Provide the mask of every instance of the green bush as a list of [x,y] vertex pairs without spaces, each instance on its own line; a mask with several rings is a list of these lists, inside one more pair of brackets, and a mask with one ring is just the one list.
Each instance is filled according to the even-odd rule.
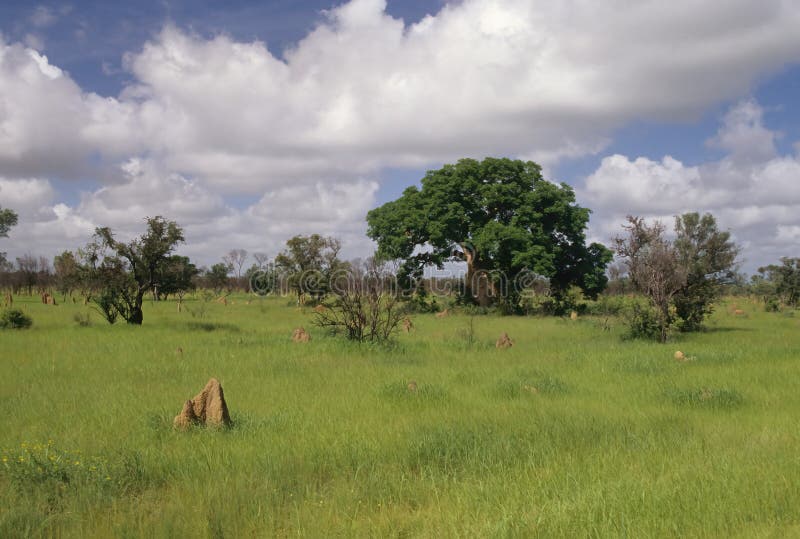
[[628,329],[627,338],[634,339],[660,340],[661,332],[658,314],[655,309],[647,305],[643,305],[639,303],[633,303],[625,314],[626,321],[628,325]]
[[6,309],[0,316],[0,329],[23,329],[28,328],[33,324],[32,319],[19,309]]
[[602,294],[595,300],[587,303],[586,310],[586,314],[600,316],[616,316],[622,314],[630,305],[636,301],[621,295],[608,295]]

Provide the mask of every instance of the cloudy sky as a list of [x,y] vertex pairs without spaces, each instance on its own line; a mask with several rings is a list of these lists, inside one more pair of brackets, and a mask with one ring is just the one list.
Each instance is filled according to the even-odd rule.
[[142,230],[142,217],[161,214],[185,226],[188,242],[180,251],[208,265],[233,247],[275,254],[290,235],[315,232],[340,236],[348,256],[368,255],[373,247],[364,234],[366,211],[397,196],[429,170],[462,157],[508,156],[534,159],[545,166],[548,178],[575,186],[580,203],[593,209],[591,239],[608,242],[628,213],[666,219],[684,211],[712,211],[743,247],[743,268],[750,271],[783,255],[800,256],[800,3],[788,0],[646,0],[632,3],[615,0],[469,0],[451,1],[393,0],[141,1],[125,3],[75,0],[63,3],[0,3],[0,206],[18,210],[20,223],[0,245],[12,258],[28,252],[47,256],[86,244],[95,226],[110,226],[124,238]]

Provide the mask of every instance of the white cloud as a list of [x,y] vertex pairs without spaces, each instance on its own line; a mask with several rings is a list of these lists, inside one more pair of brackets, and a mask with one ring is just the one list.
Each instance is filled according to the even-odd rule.
[[595,211],[592,227],[595,235],[606,241],[619,233],[626,214],[658,218],[671,225],[674,215],[690,211],[711,212],[716,216],[721,227],[730,229],[744,248],[745,268],[750,270],[784,256],[796,256],[797,218],[800,213],[800,154],[780,156],[773,145],[776,134],[762,124],[763,111],[757,103],[751,100],[738,103],[725,117],[714,141],[729,153],[719,161],[689,167],[667,155],[660,162],[641,157],[631,159],[622,155],[612,155],[603,159],[598,169],[587,178],[585,188],[579,192],[580,199]]
[[[47,178],[54,182],[90,179],[102,185],[72,207],[51,202],[56,219],[71,220],[74,231],[91,222],[135,230],[144,215],[161,213],[184,222],[206,256],[217,256],[213,249],[281,242],[289,235],[304,230],[346,234],[363,247],[364,215],[375,199],[375,179],[383,167],[422,168],[465,157],[493,155],[533,156],[551,165],[559,160],[597,153],[607,144],[611,130],[635,119],[690,119],[715,104],[745,95],[756,80],[800,59],[800,3],[682,0],[628,4],[582,0],[566,3],[537,0],[466,0],[447,4],[439,13],[408,26],[386,14],[384,0],[354,0],[326,12],[322,21],[303,39],[278,58],[259,42],[239,42],[224,34],[207,39],[169,25],[122,62],[132,80],[119,96],[103,97],[83,89],[46,57],[22,45],[0,42],[0,175],[9,178]],[[736,182],[745,188],[756,180],[781,186],[794,160],[774,157],[774,134],[762,128],[760,112],[753,103],[729,119],[739,132],[727,127],[711,142],[731,154],[729,158],[702,170],[669,159],[659,162],[610,157],[596,175],[611,174],[621,177],[627,192],[619,197],[595,189],[599,202],[640,201],[646,194],[635,178],[647,173],[661,194],[653,210],[676,212],[667,202],[689,191],[694,202],[731,199],[725,194]],[[764,164],[757,174],[741,168],[742,162]],[[250,196],[254,202],[232,205],[226,200]],[[53,24],[41,11],[40,25]]]

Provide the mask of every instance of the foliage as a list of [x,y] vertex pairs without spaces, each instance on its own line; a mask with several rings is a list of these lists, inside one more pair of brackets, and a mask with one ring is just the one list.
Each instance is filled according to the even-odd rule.
[[19,309],[5,309],[0,315],[0,329],[25,329],[30,327],[33,323],[31,318]]
[[254,264],[245,272],[245,278],[249,286],[249,291],[256,294],[263,296],[277,291],[279,280],[279,273],[274,264],[267,262],[266,259],[258,264]]
[[224,263],[216,263],[206,272],[205,277],[208,284],[215,292],[216,294],[220,294],[222,290],[228,286],[229,281],[228,274],[231,270],[230,266]]
[[556,185],[543,179],[539,164],[517,160],[488,158],[482,161],[467,159],[427,173],[421,181],[423,188],[409,187],[400,198],[370,211],[367,216],[369,236],[378,243],[378,254],[383,260],[401,260],[401,284],[420,278],[425,265],[443,266],[446,261],[461,260],[468,262],[465,294],[484,306],[498,301],[507,303],[517,310],[521,291],[518,283],[520,276],[533,272],[549,279],[554,297],[559,298],[573,285],[580,286],[591,298],[601,291],[607,282],[604,270],[611,257],[611,252],[597,242],[586,246],[585,231],[590,211],[575,204],[574,192],[567,184]]
[[676,217],[675,230],[677,236],[673,244],[678,256],[678,261],[686,273],[686,281],[683,287],[674,295],[673,300],[679,322],[678,327],[683,331],[697,331],[713,310],[713,301],[719,297],[722,285],[735,277],[735,262],[739,251],[737,246],[730,240],[730,233],[726,231],[719,231],[714,217],[708,212],[701,217],[698,213],[687,213]]
[[165,260],[163,264],[158,267],[158,274],[157,283],[155,291],[158,297],[166,297],[170,295],[182,295],[197,288],[193,280],[199,273],[197,267],[190,261],[188,257],[177,255],[172,255]]
[[335,333],[342,333],[350,340],[361,342],[384,342],[389,340],[397,331],[403,316],[400,303],[395,290],[391,290],[392,276],[372,260],[367,263],[364,268],[351,267],[346,271],[340,271],[332,285],[333,301],[326,303],[325,308],[316,312],[314,322],[317,326],[328,329]]
[[[687,284],[686,268],[681,264],[677,250],[664,236],[664,226],[658,221],[649,226],[641,217],[627,216],[628,225],[623,226],[627,234],[615,238],[616,253],[626,262],[630,278],[635,288],[647,297],[655,311],[659,330],[657,336],[658,340],[665,343],[675,315],[670,310],[672,297]],[[636,327],[636,332],[649,327],[650,319],[640,312],[630,321],[640,326],[638,320],[644,316],[645,327]]]
[[81,274],[79,262],[76,258],[74,253],[67,250],[60,254],[55,256],[53,263],[56,287],[58,291],[66,296],[78,287],[81,281]]
[[586,307],[586,314],[600,316],[617,316],[623,314],[636,300],[619,295],[601,294],[596,300],[587,302]]
[[[0,206],[0,238],[8,237],[8,233],[11,227],[15,226],[18,222],[18,215],[13,211],[8,208],[4,209]],[[0,271],[7,269],[8,264],[6,260],[6,253],[0,251]]]
[[4,209],[0,206],[0,237],[8,237],[8,233],[10,229],[18,223],[18,216],[13,210],[6,208]]
[[141,325],[143,321],[142,303],[146,291],[157,290],[161,287],[168,272],[167,268],[171,260],[170,256],[177,244],[184,241],[183,231],[176,223],[158,216],[153,218],[146,218],[147,229],[144,235],[127,243],[116,240],[111,230],[106,227],[96,229],[95,240],[87,246],[85,253],[86,263],[84,270],[84,277],[99,294],[92,298],[106,319],[112,323],[117,314],[131,324]]
[[[800,304],[800,258],[795,258],[783,257],[780,264],[769,265],[758,269],[761,281],[765,286],[761,288],[766,303],[770,303],[769,299],[780,299],[786,304],[794,308]],[[777,303],[775,300],[771,303]]]
[[286,241],[286,249],[276,257],[276,266],[285,275],[288,286],[296,294],[298,302],[303,302],[305,294],[310,295],[315,301],[319,301],[331,291],[331,283],[340,272],[346,279],[348,271],[347,263],[340,261],[338,255],[341,248],[341,243],[338,239],[331,237],[324,237],[318,234],[307,236],[298,235]]
[[79,482],[101,482],[111,481],[109,465],[106,459],[99,457],[85,457],[79,452],[72,452],[58,449],[51,440],[46,443],[21,443],[18,448],[2,450],[0,471],[6,476],[17,489],[25,490],[45,485],[50,489],[57,491]]
[[623,312],[626,320],[627,330],[626,338],[635,339],[656,340],[665,341],[664,335],[663,319],[658,310],[647,304],[644,305],[639,302],[632,302]]

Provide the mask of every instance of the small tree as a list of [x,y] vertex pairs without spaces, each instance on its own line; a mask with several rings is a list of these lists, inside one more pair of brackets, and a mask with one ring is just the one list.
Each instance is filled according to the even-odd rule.
[[178,312],[181,312],[183,299],[186,293],[195,289],[195,285],[194,278],[200,273],[197,268],[186,256],[173,255],[167,259],[160,272],[160,285],[155,292],[158,297],[166,297],[170,295],[175,295],[178,300]]
[[389,340],[397,330],[403,316],[397,294],[393,288],[394,275],[370,258],[362,267],[352,266],[337,273],[332,284],[333,301],[327,303],[325,309],[315,312],[315,324],[320,327],[330,329],[334,334],[343,333],[348,339],[359,342],[381,342]]
[[230,271],[230,267],[224,263],[218,263],[211,266],[205,276],[208,284],[218,296],[228,285],[229,281],[228,274]]
[[121,316],[130,324],[140,325],[143,321],[142,307],[144,294],[161,286],[165,267],[169,260],[169,256],[177,244],[184,241],[183,231],[176,223],[159,216],[152,218],[146,218],[147,230],[144,235],[127,243],[116,240],[110,229],[106,227],[96,229],[95,241],[87,247],[88,260],[87,277],[100,292],[97,298],[93,298],[100,308],[113,310]]
[[269,260],[269,256],[265,253],[261,252],[256,252],[252,254],[256,262],[256,266],[260,269],[264,269],[267,264]]
[[723,283],[732,281],[736,274],[735,264],[739,249],[730,239],[730,233],[726,231],[719,231],[714,217],[708,212],[701,217],[698,213],[687,213],[676,217],[675,227],[676,237],[674,244],[679,263],[686,271],[686,283],[675,295],[673,300],[682,331],[695,331],[700,329],[705,318],[713,312],[713,301],[720,295]]
[[227,255],[223,257],[223,260],[231,269],[236,271],[237,286],[241,285],[241,278],[242,268],[248,256],[248,252],[243,249],[232,249]]
[[670,309],[672,297],[686,284],[686,270],[680,261],[678,252],[670,242],[663,237],[665,228],[658,220],[650,227],[641,217],[627,216],[628,225],[623,226],[627,233],[614,239],[617,254],[626,262],[629,276],[635,288],[647,298],[656,312],[659,330],[658,335],[660,342],[666,342],[673,319]]
[[298,303],[303,303],[305,294],[310,294],[317,302],[330,291],[330,283],[333,276],[338,272],[347,269],[348,265],[337,258],[341,247],[340,240],[315,234],[309,236],[296,236],[287,241],[287,249],[276,257],[276,264],[279,269],[286,277],[289,288],[294,291],[297,296]]
[[56,289],[66,298],[69,295],[79,286],[80,280],[80,270],[78,261],[72,251],[64,251],[63,253],[54,257],[53,263]]
[[27,294],[32,295],[34,287],[39,283],[40,261],[34,256],[30,254],[27,254],[16,258],[18,276],[20,285],[27,289]]

